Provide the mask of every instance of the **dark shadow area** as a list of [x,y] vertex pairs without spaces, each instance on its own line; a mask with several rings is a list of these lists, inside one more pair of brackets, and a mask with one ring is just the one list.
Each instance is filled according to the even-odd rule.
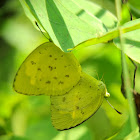
[[8,82],[13,72],[15,64],[14,63],[14,56],[16,52],[16,50],[12,47],[5,41],[4,42],[3,38],[0,38],[0,88],[1,90],[8,89],[9,87],[9,86]]
[[105,16],[103,15],[107,12],[103,9],[99,11],[97,11],[99,12],[95,14],[96,17],[101,18],[103,16]]
[[135,46],[139,48],[140,48],[140,42],[138,41],[136,41],[125,38],[126,45],[127,44],[129,44],[133,46],[131,47]]
[[[99,12],[95,14],[96,17],[100,19],[101,18],[102,18],[107,11],[105,9],[101,9],[103,10],[97,11]],[[109,29],[112,29],[116,27],[117,25],[117,21],[116,23],[115,21],[113,26],[109,26],[107,25],[108,30]]]
[[[61,14],[59,10],[56,6],[54,2],[55,1],[50,0],[46,0],[46,9],[48,13],[48,15],[52,29],[53,30],[58,41],[61,47],[63,47],[63,50],[66,51],[67,51],[67,48],[63,45],[66,43],[62,41],[64,40],[62,37],[61,33],[62,31],[64,35],[65,33],[65,37],[67,38],[67,41],[72,45],[68,47],[71,48],[75,45],[74,44],[73,41],[71,37],[67,28],[67,25],[66,25],[62,15]],[[61,25],[61,27],[60,25],[58,29],[57,27],[57,23]]]
[[83,9],[81,10],[77,13],[76,14],[78,17],[85,13],[85,11]]

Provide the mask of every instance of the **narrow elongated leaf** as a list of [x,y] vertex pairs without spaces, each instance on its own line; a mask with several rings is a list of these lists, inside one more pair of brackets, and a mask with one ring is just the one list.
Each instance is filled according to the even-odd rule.
[[68,48],[72,48],[79,43],[88,39],[95,37],[97,37],[106,32],[106,28],[105,27],[100,20],[98,20],[94,17],[85,16],[85,18],[91,18],[88,20],[96,20],[96,22],[93,22],[93,25],[89,24],[86,22],[82,20],[76,15],[71,12],[61,4],[61,2],[57,0],[42,0],[38,1],[34,0],[23,0],[25,1],[20,0],[21,3],[24,8],[25,12],[30,19],[33,23],[36,21],[38,22],[40,26],[42,26],[45,31],[47,31],[50,36],[55,44],[60,47],[65,51],[67,51]]
[[[82,0],[69,0],[69,2],[65,0],[61,0],[70,11],[76,14],[80,17],[83,17],[84,20],[84,11],[88,14],[92,16],[94,16],[101,20],[105,26],[106,26],[108,30],[110,30],[116,27],[117,25],[117,18],[109,11],[90,1]],[[73,6],[75,8],[70,8]],[[90,22],[94,22],[96,21],[92,21]],[[80,9],[79,11],[77,10]],[[72,6],[69,6],[70,5]]]
[[[119,35],[119,29],[117,28],[113,29],[115,30],[110,31],[99,37],[96,37],[88,40],[81,43],[76,46],[75,45],[75,49],[79,49],[80,48],[85,47],[96,44],[101,43],[106,43],[111,40],[113,40],[113,39],[118,37]],[[140,19],[136,19],[138,20],[131,21],[125,24],[121,27],[123,32],[124,33],[125,33],[139,29],[140,29]],[[134,35],[131,35],[132,33],[133,32],[129,33],[131,37],[132,36]],[[138,30],[137,32],[139,32]]]
[[[138,62],[139,64],[140,62],[140,29],[139,29],[137,30],[136,30],[123,34],[123,36],[125,39],[124,50],[126,55],[127,55],[132,59]],[[120,48],[120,40],[121,39],[117,38],[113,40],[115,41],[114,42],[117,47]],[[133,21],[133,22],[137,23],[139,22],[140,24],[140,19]]]

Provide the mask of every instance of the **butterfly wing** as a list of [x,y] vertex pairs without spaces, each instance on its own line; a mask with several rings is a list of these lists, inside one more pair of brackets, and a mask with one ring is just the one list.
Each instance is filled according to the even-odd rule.
[[99,81],[88,75],[84,73],[82,73],[82,76],[80,80],[77,85],[66,94],[61,96],[51,96],[51,115],[52,123],[55,128],[59,130],[66,130],[74,127],[82,123],[92,116],[98,109],[101,105],[102,104],[106,89],[104,84],[102,83],[104,82]]
[[81,72],[81,68],[80,65],[73,54],[71,52],[67,53],[65,53],[62,51],[56,46],[53,43],[49,42],[50,43],[45,43],[41,45],[30,54],[23,63],[19,69],[15,77],[13,86],[14,88],[18,93],[30,95],[38,95],[42,94],[49,95],[62,95],[69,91],[73,86],[77,84],[77,83],[80,79]]

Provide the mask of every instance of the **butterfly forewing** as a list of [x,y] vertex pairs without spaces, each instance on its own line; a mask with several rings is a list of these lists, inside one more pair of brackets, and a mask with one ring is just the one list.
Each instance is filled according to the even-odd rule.
[[14,89],[18,92],[23,94],[32,95],[38,95],[42,94],[49,95],[62,95],[69,91],[73,86],[75,86],[80,79],[81,71],[81,69],[80,65],[73,54],[71,52],[67,53],[65,53],[62,51],[56,46],[53,43],[49,42],[50,43],[45,43],[41,45],[30,54],[23,63],[19,69],[15,77],[14,84]]

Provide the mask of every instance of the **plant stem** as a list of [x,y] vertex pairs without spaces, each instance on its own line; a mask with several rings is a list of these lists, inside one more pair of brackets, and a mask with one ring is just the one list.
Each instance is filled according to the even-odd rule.
[[[113,29],[115,30],[110,31],[105,34],[101,36],[90,39],[82,42],[74,47],[74,48],[68,50],[79,49],[84,47],[88,47],[88,46],[97,44],[102,43],[106,43],[111,40],[119,36],[120,32],[119,34],[119,29],[117,28]],[[140,23],[135,23],[132,25],[125,24],[121,27],[122,33],[122,34],[132,31],[139,29],[140,29]]]
[[124,47],[125,41],[122,35],[123,33],[123,31],[120,26],[121,16],[121,0],[115,0],[116,5],[116,9],[117,15],[119,21],[119,25],[118,27],[120,40],[121,50],[121,57],[122,65],[123,73],[124,81],[124,85],[126,88],[126,94],[128,101],[129,105],[130,121],[131,125],[131,129],[132,131],[136,129],[138,125],[137,126],[136,111],[134,101],[133,93],[131,91],[132,88],[130,82],[128,70],[126,61],[124,51]]

